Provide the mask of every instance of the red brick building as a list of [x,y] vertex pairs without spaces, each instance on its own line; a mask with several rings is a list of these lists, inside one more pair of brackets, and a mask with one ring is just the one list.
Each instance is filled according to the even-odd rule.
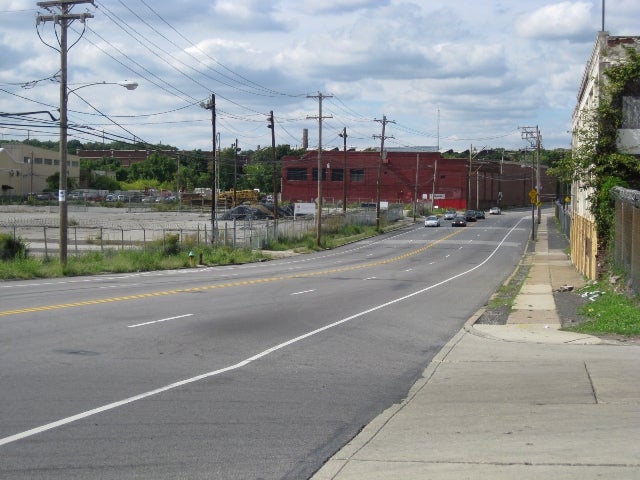
[[[442,158],[439,152],[424,150],[387,150],[382,161],[379,151],[347,151],[345,169],[345,152],[339,150],[323,151],[321,158],[322,191],[323,201],[340,203],[346,195],[347,204],[375,203],[378,197],[378,171],[380,171],[380,201],[392,203],[412,204],[415,200],[430,206],[433,198],[435,206],[460,210],[471,208],[486,209],[494,205],[509,206],[529,206],[529,192],[535,185],[535,169],[515,162],[503,162],[473,161],[470,166],[469,159]],[[309,151],[301,157],[291,156],[282,158],[282,202],[314,202],[318,195],[318,151]],[[542,166],[541,173],[543,200],[554,200],[556,195],[556,180],[546,176],[546,167]]]

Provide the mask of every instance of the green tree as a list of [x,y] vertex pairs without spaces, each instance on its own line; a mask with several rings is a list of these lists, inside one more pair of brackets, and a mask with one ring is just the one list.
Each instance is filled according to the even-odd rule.
[[[56,172],[50,176],[46,178],[47,190],[52,191],[58,191],[59,187],[60,172]],[[67,177],[67,191],[71,191],[77,189],[78,187],[77,181],[71,177]]]
[[177,164],[176,160],[160,153],[154,152],[147,157],[143,162],[133,164],[129,169],[128,181],[132,181],[148,179],[155,179],[161,183],[174,182],[177,170]]

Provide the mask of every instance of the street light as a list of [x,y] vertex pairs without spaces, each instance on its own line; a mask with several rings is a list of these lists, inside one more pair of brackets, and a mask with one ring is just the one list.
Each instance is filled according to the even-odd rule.
[[67,261],[68,227],[68,220],[66,194],[67,186],[67,136],[68,130],[67,107],[69,94],[74,93],[79,89],[95,85],[119,85],[129,90],[137,89],[138,83],[129,81],[117,82],[96,82],[88,84],[69,90],[66,78],[66,66],[62,70],[65,74],[61,75],[60,90],[60,139],[59,144],[60,162],[59,185],[58,199],[59,203],[59,253],[61,265],[66,265]]

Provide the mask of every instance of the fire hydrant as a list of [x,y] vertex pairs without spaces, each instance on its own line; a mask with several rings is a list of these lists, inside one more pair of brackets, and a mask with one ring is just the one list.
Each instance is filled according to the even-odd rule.
[[190,251],[188,255],[189,255],[189,262],[191,267],[193,267],[195,263],[195,255],[193,251]]

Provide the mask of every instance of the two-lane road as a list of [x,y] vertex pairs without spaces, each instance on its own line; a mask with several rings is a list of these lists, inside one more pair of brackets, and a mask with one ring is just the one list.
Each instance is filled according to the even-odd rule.
[[201,479],[299,479],[308,477],[381,411],[403,398],[430,360],[515,268],[521,257],[531,228],[526,215],[512,214],[488,218],[466,228],[423,228],[422,224],[330,251],[255,264],[175,271],[0,283],[0,478],[23,479]]

